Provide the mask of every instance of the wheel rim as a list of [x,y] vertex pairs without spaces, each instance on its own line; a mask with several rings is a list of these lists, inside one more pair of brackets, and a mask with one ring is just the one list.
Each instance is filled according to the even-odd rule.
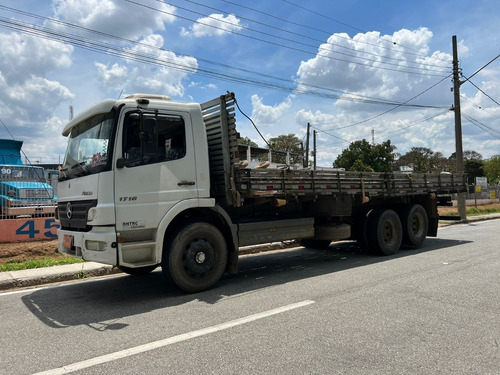
[[413,234],[414,235],[418,237],[422,235],[423,229],[423,223],[424,221],[422,216],[419,212],[412,216],[411,223],[411,230]]
[[394,224],[392,220],[386,220],[384,223],[382,230],[382,238],[383,242],[389,245],[393,245],[396,241],[396,237],[394,231],[395,231]]
[[191,242],[186,248],[183,254],[183,262],[185,270],[192,276],[202,276],[211,270],[214,264],[215,256],[215,252],[212,246],[209,242],[205,240],[200,239]]

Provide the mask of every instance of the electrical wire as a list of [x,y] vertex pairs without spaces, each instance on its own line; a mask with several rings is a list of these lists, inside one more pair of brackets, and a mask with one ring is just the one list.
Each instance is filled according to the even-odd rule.
[[[415,99],[420,96],[429,91],[451,76],[453,74],[451,74],[446,77],[442,79],[423,91],[404,102],[399,106],[396,106],[390,109],[358,122],[348,125],[336,128],[326,129],[324,130],[338,130],[348,128],[368,122],[384,115],[395,110],[405,104]],[[442,107],[434,106],[433,108],[444,108]]]
[[[279,17],[270,13],[265,12],[245,5],[239,4],[229,0],[221,0],[221,1],[232,5],[238,7],[252,11],[280,21],[286,23],[322,33],[330,36],[334,34],[334,32],[328,31],[323,30],[312,26],[291,21],[287,19]],[[362,44],[374,46],[378,48],[389,50],[393,50],[394,43],[391,47],[386,47],[379,44],[372,43],[360,40],[356,40],[337,34],[336,33],[336,37],[348,40],[353,42],[357,44]],[[429,58],[437,61],[441,61],[451,63],[451,59],[444,59],[433,56],[428,56],[417,51],[417,53],[405,52],[407,54],[416,56]],[[403,46],[398,44],[397,46],[407,48]],[[382,40],[387,41],[386,38]],[[365,31],[362,32],[366,33]],[[415,51],[414,49],[411,50]]]
[[[404,104],[377,98],[365,97],[360,95],[317,86],[304,84],[294,81],[250,71],[244,70],[245,72],[288,83],[288,86],[282,84],[249,77],[238,76],[225,72],[184,64],[168,59],[123,49],[102,41],[93,40],[88,38],[50,29],[0,17],[0,26],[13,30],[39,37],[69,44],[88,50],[144,63],[161,66],[167,66],[188,73],[192,73],[222,80],[269,88],[276,90],[322,97],[332,99],[337,99],[370,104],[381,104],[394,106],[421,107],[431,108],[436,106],[427,106]],[[72,27],[115,39],[149,47],[153,49],[175,53],[175,52],[118,37],[64,22],[19,11],[22,15],[33,16],[51,22],[56,22],[65,26]],[[296,88],[296,84],[315,89],[313,90]],[[0,5],[1,8],[13,11],[17,10]],[[208,63],[217,64],[208,60],[202,60]],[[237,68],[233,70],[242,70]]]
[[500,132],[483,123],[476,119],[462,112],[462,116],[464,117],[471,122],[471,123],[485,132],[489,134],[493,137],[500,140]]
[[[136,2],[132,0],[124,0],[130,3],[155,11],[181,19],[215,29],[228,33],[272,45],[310,55],[317,57],[317,56],[326,58],[332,60],[339,61],[371,68],[373,68],[402,73],[418,75],[435,76],[443,76],[440,74],[433,74],[431,70],[427,73],[391,68],[374,65],[366,64],[359,62],[331,56],[306,50],[296,47],[288,46],[283,44],[260,38],[240,33],[233,30],[230,30],[197,20],[177,14]],[[281,37],[271,34],[258,31],[252,29],[252,31],[274,37],[279,39],[291,41],[290,39]],[[220,23],[224,23],[232,26],[236,26],[233,23],[208,16],[208,17],[213,19]],[[188,10],[191,12],[206,16],[198,12]],[[238,25],[238,27],[248,29],[248,28]],[[408,69],[416,69],[418,68],[406,67]],[[303,44],[299,42],[293,41],[294,43]],[[312,47],[317,48],[317,46],[308,45]],[[383,63],[385,64],[394,65],[390,63]],[[378,63],[382,63],[377,61],[376,61]]]
[[[323,44],[355,52],[377,57],[383,59],[398,61],[408,64],[415,64],[422,65],[422,63],[410,61],[407,59],[392,57],[348,47],[328,41],[321,40],[307,35],[295,32],[259,21],[236,14],[234,14],[237,18],[248,21],[282,32],[314,41]],[[225,12],[225,10],[213,7],[191,0],[183,0],[183,1],[218,12]],[[362,57],[322,47],[319,47],[318,50],[322,50],[350,57],[359,58]],[[443,65],[437,65],[425,63],[425,67],[434,67],[439,69],[424,69],[434,72],[445,72]],[[304,44],[290,39],[284,38],[286,40],[316,48],[316,45]],[[384,63],[384,62],[378,60],[368,59],[365,58],[365,60]],[[411,68],[423,70],[421,66],[416,67],[409,67]],[[265,33],[265,34],[273,37],[277,37],[276,35]],[[181,9],[188,10],[185,8],[175,5],[177,7]],[[252,29],[240,26],[248,30],[257,31]],[[213,19],[212,15],[203,15]],[[217,20],[225,23],[228,21]],[[390,64],[393,65],[399,66],[396,64]],[[162,0],[155,0],[160,2]]]
[[[351,28],[357,31],[364,33],[368,32],[367,31],[335,19],[325,14],[317,12],[313,10],[293,2],[289,0],[280,0],[301,9],[316,15],[327,19],[340,24]],[[417,52],[419,52],[418,51],[412,48],[402,45],[390,40],[385,39],[381,37],[380,38],[381,40],[390,43],[395,46],[396,45],[400,46],[407,49]]]
[[246,113],[242,111],[235,97],[233,99],[236,106],[242,115],[248,119],[251,123],[259,135],[264,141],[267,145],[270,150],[271,150],[271,146],[270,145],[266,139],[262,134],[254,122]]
[[469,78],[467,81],[468,82],[472,85],[479,91],[484,95],[490,99],[492,101],[499,106],[500,106],[500,103],[494,99],[471,81]]

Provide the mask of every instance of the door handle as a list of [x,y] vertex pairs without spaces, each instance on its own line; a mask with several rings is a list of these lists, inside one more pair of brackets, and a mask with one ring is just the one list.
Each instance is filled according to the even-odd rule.
[[195,185],[195,182],[186,181],[182,181],[177,184],[179,186],[191,186]]

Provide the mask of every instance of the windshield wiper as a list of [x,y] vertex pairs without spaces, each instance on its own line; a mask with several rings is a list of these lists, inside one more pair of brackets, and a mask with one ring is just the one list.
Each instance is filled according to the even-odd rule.
[[86,162],[79,162],[81,163],[77,163],[72,166],[71,169],[74,169],[78,167],[83,171],[83,175],[87,175],[91,173],[90,172],[86,166]]

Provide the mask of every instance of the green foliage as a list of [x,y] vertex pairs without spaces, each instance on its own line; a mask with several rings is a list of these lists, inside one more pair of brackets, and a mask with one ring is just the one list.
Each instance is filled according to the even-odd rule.
[[269,139],[269,144],[273,151],[279,151],[282,153],[273,154],[273,162],[280,163],[286,163],[286,152],[290,152],[290,164],[301,164],[303,152],[302,147],[302,141],[294,134],[289,134],[287,135],[280,135],[276,137]]
[[391,172],[395,156],[394,151],[396,147],[392,145],[390,139],[380,144],[373,145],[364,139],[363,140],[353,142],[349,145],[348,149],[344,149],[334,162],[333,166],[337,168],[344,168],[349,171],[360,171]]
[[476,177],[481,177],[485,176],[483,168],[484,162],[481,160],[476,160],[472,159],[472,160],[465,159],[464,162],[464,171],[467,175],[469,181],[474,181]]
[[[500,209],[496,208],[477,206],[479,207],[473,207],[467,208],[466,213],[467,216],[475,216],[491,214],[500,212]],[[458,216],[458,212],[451,212],[446,215],[454,216]]]
[[60,265],[79,263],[83,262],[83,260],[77,258],[67,257],[61,257],[55,258],[45,257],[43,258],[36,259],[16,260],[12,260],[0,265],[0,272],[15,271],[29,269],[48,267]]
[[251,140],[249,137],[239,137],[237,141],[238,144],[248,145],[250,143],[251,146],[254,147],[258,147],[258,144],[252,141]]
[[437,173],[445,171],[450,172],[455,171],[456,160],[445,158],[442,153],[433,151],[429,148],[421,147],[413,147],[410,151],[399,158],[397,165],[400,166],[407,166],[412,168],[414,173]]
[[500,155],[497,155],[484,162],[483,167],[484,173],[485,175],[488,179],[489,183],[494,184],[495,184],[500,182]]

